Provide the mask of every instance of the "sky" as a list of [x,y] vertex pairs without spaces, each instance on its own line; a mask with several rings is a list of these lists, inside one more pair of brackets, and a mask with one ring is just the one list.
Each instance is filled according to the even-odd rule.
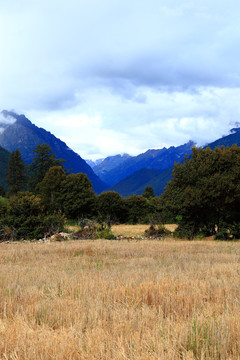
[[50,131],[85,159],[95,159],[122,153],[136,155],[148,149],[177,146],[192,140],[200,147],[228,133],[240,120],[240,28],[239,24],[240,2],[236,0],[200,0],[41,0],[0,0],[0,109],[12,110],[25,115],[36,125]]

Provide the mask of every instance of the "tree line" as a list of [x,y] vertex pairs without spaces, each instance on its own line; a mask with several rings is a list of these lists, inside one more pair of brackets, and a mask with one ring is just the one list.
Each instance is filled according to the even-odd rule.
[[157,212],[156,205],[154,199],[154,192],[151,187],[147,187],[142,195],[134,195],[128,198],[124,199],[117,192],[111,191],[107,191],[97,196],[93,190],[92,185],[86,174],[81,173],[75,174],[63,168],[64,160],[56,158],[48,144],[37,145],[34,151],[33,162],[27,167],[22,159],[20,151],[16,150],[10,154],[6,177],[8,185],[8,190],[7,194],[8,202],[1,200],[0,204],[1,216],[1,225],[13,230],[17,239],[26,236],[30,238],[42,237],[43,235],[63,228],[64,223],[64,219],[78,220],[85,219],[94,219],[109,226],[115,223],[146,223],[150,221],[150,217]]
[[172,223],[179,223],[175,236],[188,238],[214,236],[218,239],[231,239],[240,238],[240,148],[235,145],[231,147],[223,147],[213,150],[209,148],[203,149],[192,148],[192,155],[186,156],[182,164],[175,164],[172,177],[161,196],[156,197],[152,187],[146,187],[142,195],[134,195],[123,199],[117,192],[108,191],[96,196],[93,190],[92,185],[86,174],[81,173],[73,174],[68,170],[64,169],[64,160],[57,159],[48,145],[44,144],[36,146],[32,163],[27,168],[21,157],[21,153],[16,150],[10,154],[6,178],[8,183],[8,200],[2,198],[0,202],[1,224],[7,226],[16,232],[18,236],[38,237],[46,233],[63,227],[65,218],[78,220],[86,218],[104,222],[109,226],[114,223],[149,223],[153,224]]

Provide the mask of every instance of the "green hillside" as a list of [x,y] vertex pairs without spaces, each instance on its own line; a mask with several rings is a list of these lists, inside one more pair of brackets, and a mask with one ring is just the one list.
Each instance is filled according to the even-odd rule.
[[142,169],[122,180],[117,184],[109,189],[117,192],[124,197],[130,196],[134,194],[138,195],[142,194],[146,186],[152,186],[156,195],[160,195],[164,190],[164,188],[171,177],[172,171],[172,167],[164,170],[148,169]]

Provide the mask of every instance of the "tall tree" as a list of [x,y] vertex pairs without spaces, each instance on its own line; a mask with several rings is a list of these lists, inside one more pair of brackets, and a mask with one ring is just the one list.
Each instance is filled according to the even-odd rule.
[[33,160],[29,167],[29,175],[30,173],[29,185],[30,189],[35,192],[39,190],[39,184],[43,179],[49,169],[54,166],[63,166],[63,164],[64,160],[60,159],[56,159],[55,153],[54,155],[50,146],[46,144],[42,144],[35,147],[34,154]]
[[7,170],[6,179],[8,183],[8,187],[9,193],[11,196],[16,194],[17,192],[22,190],[25,188],[27,181],[27,176],[25,163],[23,162],[22,157],[20,151],[17,149],[11,153],[9,157],[8,165]]
[[128,222],[132,224],[143,223],[145,223],[149,221],[150,212],[151,208],[147,199],[141,195],[134,195],[124,199],[128,212]]
[[214,151],[209,148],[203,149],[199,149],[193,148],[193,152],[191,156],[186,158],[183,164],[175,164],[172,178],[166,187],[165,193],[161,196],[165,210],[175,216],[180,220],[179,233],[181,232],[190,238],[194,237],[197,233],[202,233],[206,235],[213,235],[217,233],[217,236],[229,237],[229,235],[240,236],[240,215],[239,211],[240,203],[240,147],[234,145],[230,148],[228,147],[216,148]]
[[113,191],[108,191],[100,194],[97,198],[97,205],[98,215],[99,219],[103,220],[108,223],[109,227],[113,222],[122,222],[125,220],[126,214],[126,206],[121,196],[117,192]]
[[39,184],[39,190],[45,209],[50,213],[52,213],[59,210],[63,210],[62,195],[62,186],[63,182],[66,178],[66,174],[64,170],[61,166],[52,166],[47,172],[45,176],[41,182]]
[[146,186],[142,194],[142,196],[146,198],[146,199],[150,199],[154,197],[155,197],[155,195],[154,190],[152,186]]
[[67,217],[74,219],[85,217],[89,217],[93,215],[95,211],[96,196],[92,188],[92,184],[88,178],[86,174],[80,173],[76,174],[71,174],[67,175],[65,180],[62,183],[61,189],[62,195],[62,200],[64,211]]

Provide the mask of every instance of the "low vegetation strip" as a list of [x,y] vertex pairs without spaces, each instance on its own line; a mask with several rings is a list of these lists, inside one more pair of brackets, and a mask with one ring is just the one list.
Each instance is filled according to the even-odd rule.
[[138,242],[93,240],[54,243],[22,243],[1,245],[0,264],[0,359],[34,360],[93,359],[115,360],[190,359],[240,359],[240,294],[239,279],[240,242],[166,241],[142,241]]

